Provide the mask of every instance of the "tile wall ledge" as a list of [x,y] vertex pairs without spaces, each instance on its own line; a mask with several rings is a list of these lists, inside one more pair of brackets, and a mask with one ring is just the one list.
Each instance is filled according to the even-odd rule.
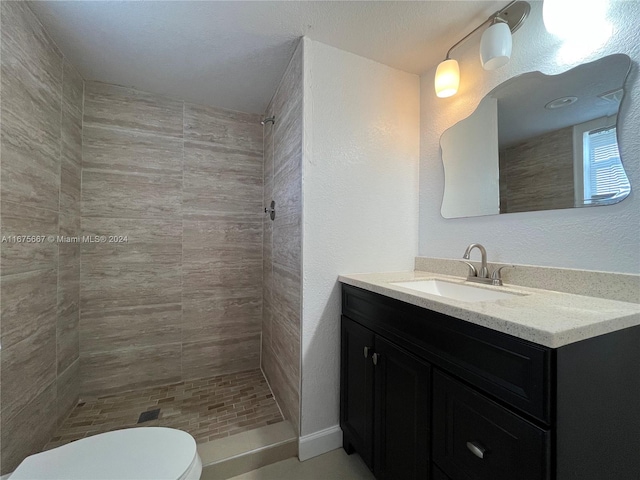
[[[640,303],[640,275],[632,274],[607,272],[551,267],[489,262],[490,271],[500,266],[513,265],[513,268],[506,268],[502,270],[502,278],[505,285],[515,285],[620,301],[635,303]],[[468,267],[458,259],[454,259],[423,257],[415,257],[415,270],[463,277],[467,275]],[[471,262],[475,264],[480,262],[475,257]]]

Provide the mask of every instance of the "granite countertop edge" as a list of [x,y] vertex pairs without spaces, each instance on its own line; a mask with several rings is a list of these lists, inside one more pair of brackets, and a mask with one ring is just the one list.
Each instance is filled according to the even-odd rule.
[[625,302],[512,285],[497,286],[470,284],[475,287],[516,294],[513,298],[487,302],[464,302],[420,292],[391,284],[397,282],[437,279],[454,283],[467,284],[464,278],[422,271],[409,271],[343,275],[338,278],[340,282],[376,293],[420,307],[425,308],[523,339],[546,347],[555,348],[627,328],[640,325],[640,305]]

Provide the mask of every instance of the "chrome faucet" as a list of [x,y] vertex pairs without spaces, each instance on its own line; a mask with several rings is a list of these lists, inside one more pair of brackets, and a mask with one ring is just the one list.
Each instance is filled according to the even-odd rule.
[[469,267],[469,271],[467,281],[489,284],[499,286],[503,285],[501,277],[501,269],[512,266],[510,265],[505,265],[494,270],[490,277],[487,262],[487,253],[485,248],[481,244],[473,243],[468,246],[462,258],[469,261],[471,251],[476,247],[481,253],[481,266],[479,272],[474,265],[469,262],[464,261]]

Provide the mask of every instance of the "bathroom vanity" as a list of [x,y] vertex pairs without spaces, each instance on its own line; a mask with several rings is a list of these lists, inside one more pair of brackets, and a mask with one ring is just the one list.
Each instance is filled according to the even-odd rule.
[[419,293],[371,275],[342,276],[341,363],[341,424],[345,451],[358,453],[378,479],[493,480],[637,480],[640,476],[640,330],[638,305],[524,288],[513,289],[514,297],[486,302],[466,302]]

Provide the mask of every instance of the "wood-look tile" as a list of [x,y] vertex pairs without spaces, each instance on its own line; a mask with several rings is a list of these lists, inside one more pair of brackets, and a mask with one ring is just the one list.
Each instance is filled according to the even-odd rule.
[[183,289],[184,295],[208,294],[230,298],[259,296],[262,291],[262,283],[261,261],[254,262],[253,264],[246,262],[244,267],[228,267],[223,265],[218,261],[206,262],[184,262],[183,267]]
[[[199,442],[205,442],[214,436],[234,434],[242,429],[255,429],[267,424],[276,424],[283,420],[266,380],[259,369],[240,372],[147,388],[97,397],[83,397],[83,403],[74,408],[68,419],[60,426],[44,449],[49,449],[91,435],[121,428],[160,426],[185,430]],[[141,424],[136,423],[140,412],[160,408],[159,419]],[[268,433],[261,430],[246,438],[245,442],[260,447],[259,440]],[[276,427],[274,431],[269,432],[269,438],[276,442],[285,432]]]
[[232,152],[214,145],[185,142],[184,200],[184,212],[189,213],[206,213],[217,212],[261,216],[262,211],[263,181],[262,158],[253,154],[247,154],[239,152]]
[[184,221],[183,239],[184,243],[183,252],[183,259],[185,263],[217,264],[223,266],[233,267],[254,266],[262,261],[262,221],[248,222],[216,221]]
[[187,295],[183,295],[183,309],[182,342],[189,342],[199,341],[207,339],[220,339],[246,336],[260,333],[262,313],[262,299],[261,295],[245,297],[238,297],[226,298],[221,296],[213,297],[207,294],[203,295]]
[[112,218],[100,217],[83,217],[82,222],[82,231],[83,235],[94,236],[126,236],[128,245],[141,243],[150,244],[154,243],[173,244],[182,244],[182,219],[174,216],[169,218],[147,219]]
[[[273,310],[269,301],[263,298],[262,320],[261,325],[261,349],[263,353],[266,348],[272,349],[271,345],[272,339],[271,335],[273,318]],[[264,354],[261,361],[264,361]]]
[[63,102],[82,113],[83,107],[84,81],[80,74],[68,60],[64,59],[63,62],[63,77],[62,90]]
[[[51,210],[31,207],[7,201],[2,201],[0,222],[3,236],[44,235],[58,235],[58,213]],[[55,268],[57,264],[57,245],[46,240],[32,243],[23,242],[19,243],[8,242],[0,244],[2,275],[6,275],[35,270]]]
[[[2,202],[8,201],[41,208],[46,208],[57,211],[60,180],[60,141],[59,137],[60,127],[60,112],[55,113],[58,119],[57,125],[46,129],[26,123],[23,118],[17,117],[13,111],[6,111],[3,104],[1,134],[0,139],[2,146],[2,163],[0,167],[1,178],[0,182]],[[3,103],[7,95],[3,93]]]
[[182,353],[183,379],[201,378],[207,376],[258,368],[259,362],[260,334],[248,335],[250,336],[225,339],[219,339],[196,342],[184,342]]
[[127,174],[88,170],[83,172],[82,181],[82,203],[81,207],[83,216],[97,216],[117,218],[164,218],[176,216],[181,214],[182,195],[182,178],[178,176],[139,174]]
[[566,185],[572,185],[574,176],[573,129],[569,127],[554,131],[525,141],[519,144],[508,147],[500,152],[507,166],[500,179],[501,185],[506,183],[506,198],[502,198],[502,203],[506,208],[504,213],[565,208],[570,208],[574,206],[574,188],[566,188]]
[[292,161],[285,165],[286,168],[281,169],[275,174],[273,188],[273,197],[276,202],[276,206],[277,214],[281,216],[300,215],[302,208],[302,186],[301,155],[297,163]]
[[[274,169],[274,152],[273,148],[274,132],[274,124],[270,123],[263,127],[263,163],[264,179],[265,183],[273,179]],[[272,110],[269,108],[265,114],[265,119],[274,115]]]
[[80,236],[81,232],[80,225],[81,227],[81,217],[75,215],[59,214],[59,235],[65,237],[76,237]]
[[82,263],[81,272],[81,311],[88,311],[114,307],[179,303],[181,298],[182,249],[180,244],[81,244]]
[[274,354],[278,359],[287,378],[296,379],[300,378],[300,332],[299,319],[289,319],[281,315],[275,311],[271,317],[271,347]]
[[299,45],[286,70],[271,107],[275,113],[277,122],[274,134],[274,170],[276,175],[290,159],[293,149],[297,149],[302,143],[302,59],[302,49]]
[[299,272],[292,272],[275,264],[273,266],[273,275],[274,287],[272,291],[272,305],[275,311],[283,315],[292,321],[300,318],[301,292],[301,278]]
[[263,178],[263,155],[262,151],[254,151],[231,148],[226,146],[213,143],[207,143],[185,140],[184,142],[185,152],[184,167],[186,171],[194,172],[207,173],[213,175],[225,175],[230,174]]
[[181,303],[148,305],[129,307],[102,309],[90,311],[83,311],[80,328],[81,336],[80,340],[82,353],[101,352],[118,349],[145,347],[169,343],[178,341],[180,337],[182,320]]
[[96,82],[85,82],[84,111],[84,119],[85,125],[101,125],[152,133],[165,136],[182,137],[183,127],[183,103],[176,100],[123,87]]
[[131,348],[104,352],[82,353],[80,359],[81,383],[80,395],[88,395],[98,391],[102,393],[128,390],[179,381],[181,376],[180,354],[182,347],[180,343],[170,343],[148,347]]
[[284,418],[290,421],[297,433],[299,426],[300,413],[299,400],[299,378],[294,378],[290,376],[284,371],[278,358],[269,349],[265,352],[266,356],[263,361],[263,367],[267,378],[280,407],[282,410]]
[[2,389],[0,393],[3,417],[9,418],[17,414],[26,404],[30,402],[54,381],[56,377],[56,337],[55,316],[38,328],[33,334],[7,348],[3,347],[1,352],[2,358],[1,372],[2,382]]
[[247,151],[262,152],[263,146],[261,119],[260,115],[243,113],[217,108],[185,103],[184,127],[185,139],[211,143]]
[[25,2],[15,1],[8,1],[1,4],[2,27],[1,32],[2,36],[1,40],[3,58],[3,62],[8,61],[9,57],[4,56],[10,54],[15,55],[24,63],[34,67],[39,67],[42,74],[49,75],[53,79],[60,79],[62,74],[61,53]]
[[73,215],[80,215],[81,179],[82,159],[82,119],[81,114],[65,104],[62,109],[61,152],[60,179],[59,209],[61,213]]
[[279,266],[284,268],[292,272],[300,272],[302,267],[301,262],[302,239],[301,236],[301,220],[299,214],[295,214],[287,216],[277,216],[274,222],[273,231],[273,243],[274,247],[272,253],[273,262]]
[[60,121],[62,57],[38,21],[23,2],[2,2],[2,40],[1,44],[2,70],[1,82],[2,108],[2,199],[57,210],[57,192],[59,183]]
[[56,384],[57,424],[60,425],[65,421],[71,412],[76,407],[79,398],[80,380],[80,370],[79,372],[80,362],[77,358],[66,370],[58,373]]
[[183,142],[181,138],[162,136],[131,130],[105,128],[98,125],[85,125],[83,131],[83,169],[94,169],[125,173],[129,172],[177,175],[182,175]]
[[57,371],[62,372],[78,359],[79,355],[79,313],[80,275],[80,244],[74,244],[60,243],[59,248],[59,257],[60,261],[58,273],[57,306]]
[[273,252],[272,247],[273,227],[273,223],[270,219],[265,218],[263,225],[263,279],[262,283],[263,287],[263,298],[267,301],[271,302],[272,300],[271,292],[274,286],[272,268],[273,270]]
[[[1,474],[11,473],[25,457],[40,452],[55,431],[57,418],[56,409],[56,382],[52,382],[28,403],[23,404],[21,410],[12,416],[2,414],[1,435],[0,443],[2,447],[0,462],[2,466]],[[3,377],[3,392],[6,390]]]
[[2,336],[1,340],[3,352],[7,349],[33,335],[41,328],[55,325],[57,298],[57,273],[55,269],[49,269],[1,276],[1,296],[2,300],[1,309]]

